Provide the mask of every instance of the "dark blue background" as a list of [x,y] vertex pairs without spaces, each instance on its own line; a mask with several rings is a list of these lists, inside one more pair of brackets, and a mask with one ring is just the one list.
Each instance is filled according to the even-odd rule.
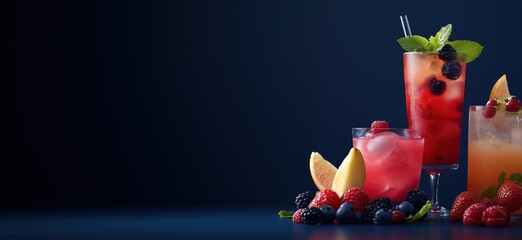
[[[448,23],[452,23],[454,28],[451,40],[472,39],[485,46],[482,56],[468,66],[465,105],[484,103],[495,80],[507,72],[513,94],[522,91],[519,60],[522,55],[520,25],[522,17],[514,3],[463,1],[447,2],[405,1],[384,3],[373,1],[268,1],[11,1],[4,6],[3,49],[2,92],[0,182],[0,204],[7,207],[132,206],[290,206],[296,193],[315,189],[308,170],[309,152],[318,151],[335,165],[339,165],[351,147],[351,127],[369,126],[374,119],[386,119],[395,127],[407,126],[403,85],[402,50],[395,40],[403,35],[399,16],[407,13],[414,34],[429,36]],[[444,172],[441,179],[441,202],[448,207],[459,192],[466,189],[467,162],[466,157],[467,115],[465,110],[462,136],[461,167],[456,171]],[[428,177],[423,174],[421,187],[428,191]]]

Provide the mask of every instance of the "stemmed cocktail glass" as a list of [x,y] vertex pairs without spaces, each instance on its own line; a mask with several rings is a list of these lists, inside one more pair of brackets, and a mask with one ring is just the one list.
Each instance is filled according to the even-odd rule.
[[462,120],[462,112],[464,95],[466,68],[466,55],[458,55],[455,60],[460,66],[460,74],[449,77],[442,73],[443,66],[447,61],[440,59],[437,53],[417,52],[405,52],[403,56],[404,76],[408,124],[409,128],[416,129],[425,140],[423,159],[423,168],[428,174],[430,178],[431,198],[431,216],[448,216],[448,210],[438,204],[439,177],[442,171],[449,169],[457,169],[459,165],[459,151]]

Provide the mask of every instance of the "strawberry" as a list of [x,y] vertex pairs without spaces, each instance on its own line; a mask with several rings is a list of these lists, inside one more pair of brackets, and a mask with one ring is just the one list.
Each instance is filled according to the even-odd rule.
[[506,208],[511,212],[513,212],[519,209],[522,205],[522,188],[518,185],[516,183],[510,182],[504,182],[499,188],[497,192],[496,199],[497,204]]
[[510,214],[508,210],[503,207],[499,206],[492,206],[490,207],[489,207],[484,211],[482,215],[481,220],[486,226],[494,227],[498,227],[507,226],[509,222],[510,218]]
[[392,211],[391,222],[394,223],[401,223],[405,222],[406,215],[402,212],[398,210],[394,210]]
[[369,202],[370,201],[368,196],[364,191],[357,187],[354,187],[347,190],[343,197],[342,202],[346,202],[350,203],[353,207],[355,212],[359,212],[364,213]]
[[316,193],[314,199],[310,202],[309,207],[314,207],[318,208],[324,205],[329,205],[336,210],[339,209],[340,206],[342,202],[336,192],[330,189],[323,189]]
[[[372,133],[377,133],[387,131],[383,129],[385,129],[389,128],[389,125],[387,121],[381,120],[377,120],[373,122],[372,123],[371,125]],[[374,128],[379,128],[379,130],[378,130]]]
[[491,199],[487,197],[483,198],[480,202],[486,206],[486,207],[490,207],[496,205],[496,203]]
[[461,193],[456,197],[456,198],[451,208],[450,215],[451,222],[452,221],[462,221],[463,217],[463,215],[466,209],[473,204],[479,202],[479,198],[474,194],[472,192],[466,191]]
[[297,224],[302,224],[304,223],[302,219],[302,213],[304,209],[305,208],[300,208],[302,209],[299,209],[293,214],[292,221]]
[[483,225],[482,221],[482,217],[483,213],[486,209],[485,205],[481,203],[474,203],[464,211],[463,218],[463,223],[466,225],[476,226],[480,226]]

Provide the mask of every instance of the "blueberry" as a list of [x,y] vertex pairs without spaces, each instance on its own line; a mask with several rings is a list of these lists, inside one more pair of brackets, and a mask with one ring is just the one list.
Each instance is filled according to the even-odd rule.
[[340,208],[337,210],[336,214],[336,218],[339,224],[346,224],[352,222],[354,219],[354,211],[353,207],[350,203],[346,202],[342,204],[341,204]]
[[444,61],[450,61],[455,60],[457,56],[457,52],[456,51],[451,45],[447,44],[443,46],[443,47],[439,52],[439,58]]
[[444,63],[442,69],[443,75],[447,77],[448,79],[455,80],[459,78],[461,76],[462,70],[461,66],[459,62],[455,60],[453,60]]
[[446,84],[443,80],[439,80],[435,78],[433,78],[429,80],[427,84],[432,94],[436,95],[440,95],[444,92],[446,88]]
[[398,210],[404,213],[407,216],[416,214],[415,207],[411,202],[407,201],[403,201],[397,206],[397,210]]
[[319,208],[322,214],[321,219],[321,223],[324,224],[332,224],[334,221],[336,217],[336,211],[331,206],[327,205],[324,205]]
[[354,222],[359,223],[363,223],[364,221],[364,214],[361,212],[355,212],[354,217]]
[[389,210],[390,209],[380,209],[375,212],[374,220],[373,222],[377,224],[387,224],[391,222],[391,214]]

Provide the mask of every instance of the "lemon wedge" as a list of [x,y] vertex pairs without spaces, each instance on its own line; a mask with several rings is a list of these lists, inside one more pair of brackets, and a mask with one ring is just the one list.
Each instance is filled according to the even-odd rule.
[[333,180],[332,185],[332,190],[336,192],[341,198],[349,188],[358,187],[362,189],[364,185],[366,176],[366,170],[363,156],[360,150],[356,148],[351,148],[349,153],[338,168]]

